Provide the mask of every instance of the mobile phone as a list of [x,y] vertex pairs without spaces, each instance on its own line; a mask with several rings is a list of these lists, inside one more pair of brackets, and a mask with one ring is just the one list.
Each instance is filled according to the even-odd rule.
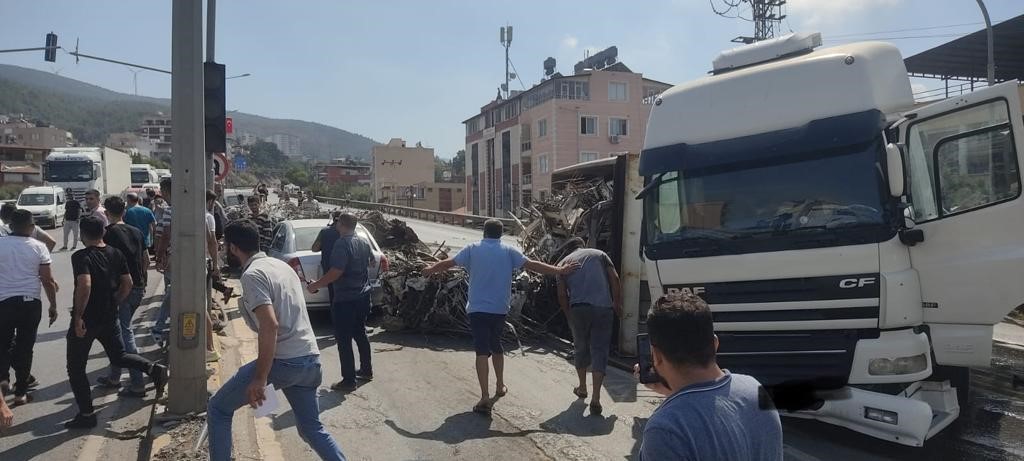
[[645,384],[654,383],[660,383],[664,381],[662,377],[657,372],[653,365],[652,353],[651,352],[649,336],[646,334],[638,334],[636,339],[639,362],[639,366],[640,382]]

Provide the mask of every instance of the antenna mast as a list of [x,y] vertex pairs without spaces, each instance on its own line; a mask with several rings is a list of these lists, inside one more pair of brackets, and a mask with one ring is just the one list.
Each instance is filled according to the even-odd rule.
[[500,28],[500,41],[505,50],[505,82],[501,88],[504,93],[505,100],[509,98],[509,82],[511,74],[509,68],[510,61],[509,60],[509,49],[512,42],[513,34],[513,27],[510,25]]
[[[786,16],[783,11],[786,0],[720,0],[724,6],[720,9],[715,6],[715,1],[711,2],[712,10],[720,16],[728,18],[737,18],[754,23],[754,36],[741,36],[734,38],[732,42],[749,44],[771,38],[781,31],[781,22]],[[742,10],[745,4],[749,6],[749,16]]]

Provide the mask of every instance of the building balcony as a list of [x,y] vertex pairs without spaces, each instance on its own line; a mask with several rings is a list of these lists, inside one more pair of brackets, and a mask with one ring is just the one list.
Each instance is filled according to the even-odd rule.
[[523,174],[521,177],[521,185],[526,186],[531,185],[532,183],[532,175],[530,174]]

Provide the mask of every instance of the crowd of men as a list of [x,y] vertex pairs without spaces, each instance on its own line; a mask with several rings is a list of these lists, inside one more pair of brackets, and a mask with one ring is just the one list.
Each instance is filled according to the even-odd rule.
[[[357,235],[358,221],[351,213],[335,213],[330,224],[320,231],[312,249],[321,253],[322,278],[302,281],[287,263],[267,256],[271,226],[256,195],[250,200],[251,217],[231,223],[219,223],[215,191],[209,191],[206,221],[211,284],[219,280],[217,250],[221,237],[226,253],[241,266],[239,311],[246,324],[258,334],[258,359],[241,367],[209,401],[208,412],[210,455],[213,460],[231,459],[231,423],[234,412],[246,404],[256,407],[265,402],[268,385],[283,392],[294,412],[299,433],[321,459],[344,460],[341,448],[320,422],[317,392],[323,377],[316,338],[306,309],[304,291],[328,290],[343,379],[330,387],[344,393],[373,378],[371,350],[365,327],[371,304],[369,273],[377,262],[367,241]],[[112,366],[98,384],[121,388],[120,395],[142,398],[146,392],[144,373],[150,376],[159,395],[167,379],[167,369],[138,355],[130,322],[144,295],[151,253],[169,285],[170,232],[172,219],[170,178],[161,183],[161,192],[145,205],[135,196],[106,198],[101,207],[99,193],[87,192],[84,207],[69,206],[67,216],[84,247],[71,256],[75,279],[74,300],[67,336],[67,372],[79,413],[64,425],[69,428],[91,428],[97,424],[85,367],[92,341],[99,340]],[[782,460],[780,419],[754,378],[718,368],[715,357],[718,345],[708,305],[696,295],[664,296],[654,303],[647,320],[653,381],[646,386],[667,397],[644,427],[640,458],[648,460],[693,459],[749,459]],[[501,241],[503,226],[499,220],[486,221],[482,240],[466,246],[453,257],[422,268],[426,276],[460,267],[469,273],[468,310],[480,396],[471,410],[489,417],[497,400],[511,391],[505,383],[503,339],[515,272],[525,270],[556,277],[559,303],[573,331],[574,366],[580,379],[572,396],[589,401],[591,415],[602,415],[601,392],[606,371],[614,320],[623,314],[618,274],[608,255],[577,240],[568,242],[572,252],[555,265],[529,259],[520,250]],[[50,325],[59,317],[55,298],[58,287],[52,275],[50,252],[56,243],[34,225],[31,213],[6,205],[0,212],[0,268],[0,369],[0,386],[5,394],[13,391],[15,406],[30,402],[29,389],[38,384],[31,375],[32,351],[42,314],[42,293],[46,295]],[[169,303],[169,289],[152,333],[165,334]],[[0,427],[11,424],[12,414],[4,399],[0,399]],[[129,368],[129,381],[122,387],[121,368]],[[10,387],[9,368],[14,368],[14,385]],[[358,350],[358,368],[352,342]],[[587,372],[593,380],[588,391]]]

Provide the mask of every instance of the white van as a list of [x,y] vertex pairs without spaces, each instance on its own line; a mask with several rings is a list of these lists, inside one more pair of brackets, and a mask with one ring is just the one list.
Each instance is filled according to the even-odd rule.
[[29,210],[32,214],[36,224],[45,227],[55,228],[64,224],[64,207],[66,198],[65,191],[59,187],[47,186],[27,187],[22,191],[17,202],[18,208]]

